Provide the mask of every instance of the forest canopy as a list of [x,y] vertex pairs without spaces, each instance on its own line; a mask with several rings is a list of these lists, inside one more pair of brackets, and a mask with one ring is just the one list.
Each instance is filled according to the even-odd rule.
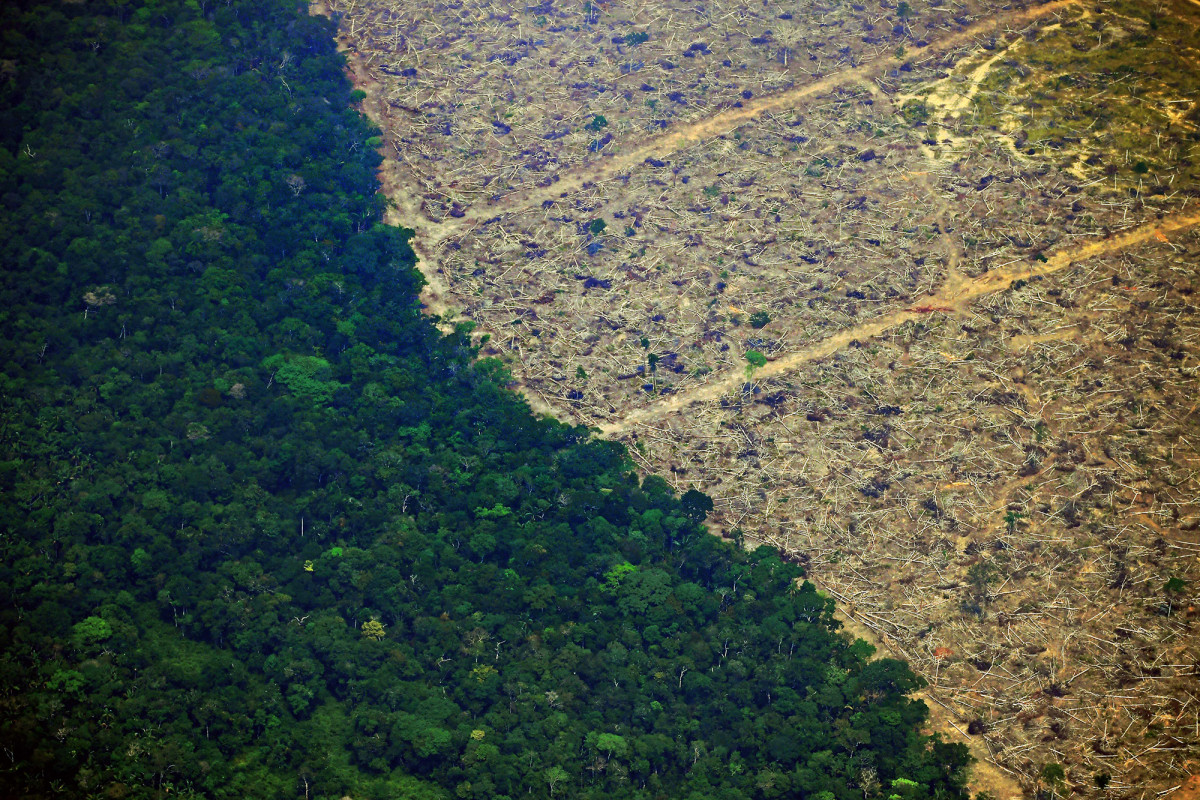
[[72,3],[16,1],[0,7],[0,103],[8,120],[0,130],[3,372],[0,376],[0,790],[6,796],[472,798],[526,797],[757,798],[964,797],[965,748],[920,734],[928,710],[906,696],[921,684],[908,668],[839,633],[830,602],[769,548],[747,553],[706,534],[702,524],[712,501],[697,491],[678,498],[660,477],[637,478],[622,446],[529,412],[497,361],[478,361],[464,330],[444,337],[422,313],[408,231],[382,226],[375,130],[356,109],[329,21],[285,1],[142,0]]

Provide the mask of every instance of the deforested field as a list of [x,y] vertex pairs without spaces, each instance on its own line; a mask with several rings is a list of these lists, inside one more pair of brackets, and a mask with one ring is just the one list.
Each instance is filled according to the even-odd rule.
[[838,601],[852,629],[907,660],[929,683],[926,696],[948,734],[970,742],[980,762],[978,788],[1002,797],[1069,788],[1084,797],[1156,798],[1185,783],[1200,761],[1197,607],[1200,583],[1200,8],[1195,2],[889,3],[664,0],[657,3],[332,0],[316,10],[336,14],[366,110],[381,127],[394,220],[414,229],[430,308],[447,322],[473,322],[485,354],[502,360],[536,408],[624,440],[642,467],[715,498],[714,531],[783,549]]

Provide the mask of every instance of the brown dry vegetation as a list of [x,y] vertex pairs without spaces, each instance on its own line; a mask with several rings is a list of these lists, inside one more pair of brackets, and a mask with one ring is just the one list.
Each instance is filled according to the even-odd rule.
[[[853,629],[907,658],[927,680],[936,722],[968,739],[983,760],[978,785],[1000,796],[1033,795],[1043,764],[1061,763],[1081,796],[1154,798],[1187,781],[1200,746],[1196,585],[1200,585],[1200,425],[1196,373],[1200,365],[1200,204],[1200,8],[1184,3],[925,4],[827,3],[800,10],[764,2],[536,5],[332,0],[368,110],[385,129],[385,181],[416,238],[436,314],[473,320],[539,408],[625,438],[641,466],[715,497],[714,529],[789,551],[841,605]],[[765,354],[767,365],[746,373],[748,349]]]

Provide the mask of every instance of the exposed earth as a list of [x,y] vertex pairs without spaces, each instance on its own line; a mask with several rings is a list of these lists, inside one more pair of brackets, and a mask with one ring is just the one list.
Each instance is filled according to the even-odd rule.
[[[975,787],[999,797],[1033,796],[1040,789],[1111,798],[1194,797],[1200,750],[1197,587],[1200,583],[1200,316],[1200,3],[886,3],[663,2],[655,5],[333,0],[315,10],[337,14],[365,111],[382,127],[393,222],[413,228],[432,314],[475,324],[485,354],[502,359],[536,409],[625,440],[640,467],[715,498],[714,531],[788,552],[843,609],[848,629],[903,657],[925,678],[936,725],[971,744],[978,759]],[[1061,764],[1066,783],[1051,788],[1042,770]]]

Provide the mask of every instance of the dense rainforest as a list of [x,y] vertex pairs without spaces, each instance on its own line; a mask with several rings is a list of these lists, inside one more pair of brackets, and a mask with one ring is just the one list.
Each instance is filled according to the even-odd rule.
[[407,231],[382,226],[376,132],[357,110],[329,22],[289,0],[11,0],[0,6],[0,171],[3,357],[0,391],[0,794],[6,797],[417,798],[964,798],[965,749],[919,733],[928,710],[906,696],[920,683],[902,662],[868,659],[870,648],[837,632],[831,605],[771,550],[744,552],[707,535],[701,524],[712,502],[696,491],[679,498],[656,476],[639,481],[622,447],[530,412],[497,362],[477,359],[464,328],[446,337],[421,312]]

